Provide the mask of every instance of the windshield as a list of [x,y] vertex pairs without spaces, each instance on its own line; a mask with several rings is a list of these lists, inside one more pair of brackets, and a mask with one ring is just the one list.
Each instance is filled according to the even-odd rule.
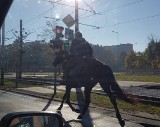
[[[88,120],[93,127],[101,126],[106,121],[104,112],[99,109],[95,110],[91,108],[86,119],[84,117],[88,108],[89,104],[106,109],[109,114],[108,109],[115,109],[117,115],[120,111],[138,115],[151,119],[155,113],[154,120],[160,121],[160,110],[159,106],[160,90],[160,15],[159,0],[69,0],[14,0],[7,14],[0,31],[0,118],[10,112],[16,111],[41,110],[56,110],[64,107],[60,102],[67,102],[66,110],[63,108],[63,113],[66,121],[75,118],[83,118]],[[75,109],[70,106],[70,100],[78,105],[82,105],[87,106],[84,109],[79,106]],[[123,123],[121,117],[112,121],[117,121],[122,127]],[[73,111],[78,111],[79,115],[67,116]],[[40,96],[46,97],[49,100],[43,100]],[[143,125],[141,120],[135,124]],[[120,98],[116,102],[114,98]],[[82,101],[77,98],[82,97]],[[54,101],[59,98],[59,102]],[[133,121],[136,119],[127,119]],[[133,102],[135,104],[127,104]],[[68,110],[69,106],[72,110]]]

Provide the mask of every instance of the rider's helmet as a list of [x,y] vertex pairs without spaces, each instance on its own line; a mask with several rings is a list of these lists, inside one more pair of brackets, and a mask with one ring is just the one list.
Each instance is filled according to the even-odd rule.
[[75,35],[76,38],[82,38],[82,33],[79,31],[77,31]]

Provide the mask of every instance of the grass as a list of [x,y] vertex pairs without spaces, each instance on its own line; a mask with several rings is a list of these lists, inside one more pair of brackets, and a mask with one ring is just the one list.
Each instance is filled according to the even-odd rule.
[[[135,105],[130,104],[118,99],[117,98],[117,103],[119,108],[124,111],[132,113],[135,112],[143,112],[148,113],[154,115],[156,115],[160,117],[160,107],[157,106],[145,105],[138,103]],[[104,108],[113,109],[113,106],[110,101],[108,97],[104,95],[98,95],[94,93],[92,93],[91,96],[91,104],[96,106]],[[77,102],[77,96],[75,92],[71,92],[71,96],[70,97],[71,101],[76,102]],[[56,98],[62,99],[64,94],[65,93],[60,92],[55,95],[55,99]],[[47,96],[51,97],[53,95],[51,94],[45,94],[45,96]]]
[[[0,89],[7,89],[12,88],[16,88],[16,82],[10,81],[5,81],[3,86],[1,85],[0,84]],[[18,83],[17,87],[20,88],[31,87],[35,86],[39,86],[41,85],[31,84],[26,83],[28,84],[24,83]]]
[[134,81],[149,82],[153,82],[160,83],[160,75],[132,75],[118,74],[120,75],[116,74],[115,75],[116,79],[122,81]]

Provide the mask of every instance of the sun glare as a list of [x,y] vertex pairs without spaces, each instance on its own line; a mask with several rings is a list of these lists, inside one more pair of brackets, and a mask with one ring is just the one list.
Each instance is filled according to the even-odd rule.
[[57,19],[61,18],[60,17],[59,14],[56,14],[55,17]]

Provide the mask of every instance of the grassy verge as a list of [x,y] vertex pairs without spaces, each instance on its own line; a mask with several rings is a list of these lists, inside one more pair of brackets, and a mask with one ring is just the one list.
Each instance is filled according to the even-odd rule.
[[115,76],[117,80],[124,81],[134,81],[149,82],[153,82],[160,83],[160,76],[158,75],[129,75],[121,74],[117,75],[117,73]]
[[33,84],[19,83],[18,84],[16,87],[16,83],[12,81],[5,81],[4,85],[2,87],[0,84],[0,89],[4,89],[17,88],[15,87],[22,88],[35,86],[41,86],[39,85]]
[[[134,112],[145,112],[150,114],[159,116],[160,118],[160,107],[157,106],[145,105],[138,103],[135,105],[130,104],[118,99],[117,98],[117,103],[119,108],[124,111],[133,113]],[[113,109],[113,106],[110,101],[108,97],[103,95],[98,95],[94,93],[92,93],[91,96],[91,104],[99,107]],[[71,92],[71,101],[76,102],[77,102],[77,96],[75,92]],[[55,95],[55,99],[56,98],[62,99],[62,98],[64,94],[65,93],[60,93],[62,92],[58,93]],[[49,94],[45,94],[45,96],[47,96],[51,97],[53,95]]]

